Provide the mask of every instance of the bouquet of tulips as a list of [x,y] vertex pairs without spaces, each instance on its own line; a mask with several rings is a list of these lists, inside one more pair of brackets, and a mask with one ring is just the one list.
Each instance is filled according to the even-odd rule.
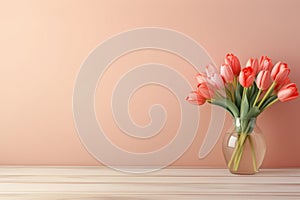
[[[244,68],[241,69],[240,60],[232,53],[226,55],[224,64],[222,64],[219,71],[213,65],[208,65],[205,69],[206,73],[199,73],[196,77],[198,83],[196,91],[192,91],[185,100],[193,104],[201,105],[206,102],[223,107],[235,118],[240,118],[242,123],[238,130],[236,130],[239,136],[237,141],[237,145],[228,164],[228,167],[233,166],[234,171],[238,169],[243,149],[243,144],[247,138],[247,137],[253,130],[253,125],[249,119],[255,118],[267,108],[278,101],[284,102],[295,99],[299,96],[296,85],[295,83],[291,83],[289,77],[290,70],[287,64],[283,62],[278,62],[273,66],[271,59],[266,56],[262,56],[259,60],[255,58],[250,58],[247,62]],[[255,158],[253,158],[253,163],[255,169],[256,167]]]

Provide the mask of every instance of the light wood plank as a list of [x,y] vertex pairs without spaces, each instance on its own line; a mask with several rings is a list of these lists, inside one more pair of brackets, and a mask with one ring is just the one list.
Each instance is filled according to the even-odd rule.
[[73,199],[134,199],[143,199],[147,200],[162,199],[200,199],[232,199],[300,199],[300,169],[274,169],[262,170],[262,172],[256,175],[246,176],[239,176],[230,174],[227,169],[184,169],[170,168],[150,173],[142,174],[128,174],[102,167],[52,167],[46,166],[42,167],[4,166],[0,168],[0,199],[13,199],[17,200],[30,199],[56,199],[60,200]]
[[[0,171],[1,175],[63,175],[75,175],[73,174],[82,175],[99,175],[103,176],[107,175],[112,176],[134,176],[134,175],[138,176],[140,174],[131,174],[125,173],[112,169],[106,167],[98,166],[100,167],[92,166],[69,166],[32,166],[1,166]],[[166,168],[158,171],[147,173],[142,173],[141,176],[176,176],[200,176],[202,177],[207,176],[211,177],[218,176],[216,177],[225,176],[238,176],[229,173],[227,169],[207,169],[203,168],[199,169],[179,168]],[[285,169],[264,169],[260,171],[263,173],[259,173],[251,176],[261,176],[265,177],[274,176],[278,177],[282,176],[287,177],[291,176],[294,177],[300,177],[300,168],[292,169],[294,168],[289,168]]]
[[250,195],[223,195],[225,194],[203,195],[134,195],[136,196],[128,195],[107,195],[85,194],[78,194],[74,195],[70,194],[23,194],[21,195],[8,195],[0,196],[0,200],[203,200],[239,200],[243,199],[248,200],[266,200],[270,199],[275,200],[299,200],[299,196],[293,196],[275,195],[277,196],[271,194],[267,195],[254,194]]

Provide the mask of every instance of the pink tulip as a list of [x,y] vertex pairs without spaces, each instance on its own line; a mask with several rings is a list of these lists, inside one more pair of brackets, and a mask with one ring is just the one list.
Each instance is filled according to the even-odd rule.
[[198,83],[202,83],[207,82],[207,75],[203,73],[200,72],[196,77],[196,79]]
[[259,69],[258,70],[259,65],[258,64],[258,60],[255,58],[251,58],[247,61],[246,66],[247,67],[252,67],[254,75],[255,74],[256,75],[257,74]]
[[213,93],[214,93],[212,89],[210,89],[208,85],[205,83],[200,83],[197,88],[197,91],[199,94],[200,95],[206,99],[211,99],[213,97]]
[[205,68],[207,76],[206,79],[208,84],[213,87],[217,89],[222,89],[224,88],[224,84],[221,76],[218,71],[216,67],[210,64],[205,67]]
[[223,89],[224,87],[224,83],[222,78],[220,74],[218,73],[214,73],[216,74],[212,74],[209,78],[208,76],[207,81],[209,84],[210,85],[215,88],[219,90]]
[[271,71],[273,67],[272,61],[269,57],[265,56],[263,56],[260,58],[259,65],[259,71],[264,70],[266,70]]
[[281,85],[283,81],[287,78],[290,72],[290,69],[289,69],[287,64],[286,63],[278,62],[278,64],[277,62],[271,72],[271,76],[274,82],[275,81],[276,83],[277,84]]
[[273,89],[276,91],[280,90],[282,87],[292,82],[290,81],[289,77],[288,77],[280,84],[276,84],[275,88]]
[[241,70],[241,67],[239,59],[233,54],[232,53],[228,53],[225,58],[225,63],[229,65],[232,69],[234,75],[237,76],[238,76]]
[[265,90],[269,88],[271,84],[272,80],[271,79],[270,72],[266,70],[263,70],[259,72],[256,78],[256,83],[258,88],[262,90]]
[[218,71],[216,67],[214,65],[208,64],[205,68],[206,73],[208,77],[214,75],[212,74],[218,73]]
[[279,91],[277,95],[278,99],[282,102],[284,102],[292,100],[298,97],[299,95],[298,91],[297,90],[296,84],[294,83],[290,83],[282,87]]
[[253,84],[255,77],[255,73],[254,75],[252,67],[245,67],[245,69],[244,67],[240,73],[239,77],[239,81],[242,86],[247,88],[251,86]]
[[220,73],[225,83],[229,83],[233,82],[234,78],[234,75],[231,67],[227,64],[222,64],[220,68]]
[[206,101],[207,100],[198,93],[199,92],[194,91],[192,92],[190,92],[188,96],[187,95],[186,99],[189,103],[197,105],[201,105],[205,103]]

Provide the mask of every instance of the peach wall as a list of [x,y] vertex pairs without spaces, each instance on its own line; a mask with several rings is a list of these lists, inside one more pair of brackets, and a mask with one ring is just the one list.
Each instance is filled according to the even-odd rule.
[[[232,0],[208,1],[192,0],[186,1],[162,0],[112,0],[102,1],[56,0],[50,1],[28,0],[26,1],[2,1],[0,9],[0,23],[1,27],[0,38],[1,67],[0,82],[1,99],[0,110],[0,164],[10,165],[14,164],[65,165],[95,165],[99,164],[85,149],[77,136],[74,125],[72,113],[72,95],[75,79],[82,62],[96,45],[115,34],[138,27],[151,26],[173,29],[191,37],[204,46],[218,65],[222,63],[224,55],[228,52],[235,52],[244,63],[249,56],[267,55],[275,61],[282,60],[288,62],[292,71],[291,78],[299,85],[300,61],[299,57],[300,39],[299,33],[300,29],[300,0],[258,0],[248,1]],[[300,167],[300,136],[298,128],[300,108],[300,99],[283,104],[277,104],[263,114],[258,121],[265,134],[268,148],[264,167]],[[112,73],[119,74],[125,65],[129,67],[139,63],[155,61],[172,65],[192,80],[195,72],[189,64],[175,56],[166,53],[148,50],[122,57],[119,61],[113,64]],[[205,133],[205,124],[209,118],[208,114],[200,123],[202,128],[189,149],[174,165],[223,167],[224,163],[221,151],[220,140],[213,151],[203,161],[196,158]],[[176,102],[170,94],[163,92],[163,103],[170,104],[168,109],[178,114]],[[111,137],[124,148],[133,147],[121,136],[116,135]],[[133,111],[142,116],[134,118],[139,123],[146,123],[148,119],[144,115],[144,110],[134,111],[134,105],[131,105]],[[166,133],[171,137],[178,118],[174,117],[169,123]],[[149,150],[163,145],[162,140],[158,140],[152,144],[140,144]],[[96,104],[98,118],[104,118],[100,111],[103,106]],[[137,102],[143,100],[141,93],[133,97]],[[159,88],[149,86],[148,91],[159,91]],[[96,99],[105,94],[97,90]],[[209,106],[202,108],[204,113],[209,113]],[[111,122],[107,121],[107,127],[111,127]],[[112,81],[113,74],[106,80]],[[157,96],[153,95],[153,100],[157,101]],[[144,100],[145,107],[150,103]],[[226,127],[231,123],[227,121]]]

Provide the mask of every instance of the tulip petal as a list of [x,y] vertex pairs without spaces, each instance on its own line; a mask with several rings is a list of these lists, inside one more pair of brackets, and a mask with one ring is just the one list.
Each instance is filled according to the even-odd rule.
[[195,91],[191,92],[190,92],[188,96],[187,95],[186,99],[189,103],[197,105],[201,105],[205,103],[205,101],[206,101],[204,97],[200,97],[202,96],[200,95]]
[[220,69],[220,73],[226,84],[227,83],[232,83],[234,79],[234,75],[231,67],[227,64],[222,64],[224,65],[221,65]]
[[225,57],[225,63],[229,65],[232,69],[233,72],[235,76],[238,76],[241,70],[241,67],[239,59],[233,54],[232,53],[228,53]]
[[262,90],[264,90],[268,89],[271,84],[271,79],[270,72],[266,70],[263,70],[259,72],[256,78],[256,83],[258,88]]
[[205,68],[206,73],[207,77],[209,77],[216,73],[218,73],[218,72],[217,68],[213,65],[212,64],[208,64]]
[[284,102],[292,100],[298,97],[299,95],[297,88],[295,83],[290,83],[284,86],[278,91],[277,95],[278,99],[282,102]]

